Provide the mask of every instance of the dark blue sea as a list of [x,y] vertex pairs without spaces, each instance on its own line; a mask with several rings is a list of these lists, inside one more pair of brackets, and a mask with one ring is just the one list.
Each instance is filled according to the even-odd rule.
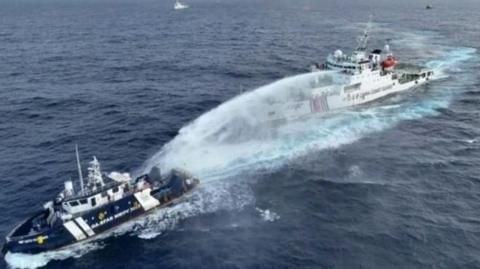
[[[480,268],[480,60],[480,3],[476,0],[389,1],[383,0],[184,0],[191,8],[173,11],[174,0],[0,0],[0,234],[2,238],[17,224],[62,190],[65,179],[77,180],[74,145],[78,144],[84,168],[95,154],[105,171],[114,170],[138,175],[155,165],[165,169],[179,167],[189,170],[201,180],[201,185],[178,206],[153,212],[91,242],[38,255],[8,254],[0,260],[0,268],[156,268]],[[388,43],[400,62],[433,68],[440,78],[424,86],[362,106],[273,126],[258,119],[264,101],[270,98],[280,98],[291,89],[302,87],[309,78],[309,65],[323,59],[336,49],[351,51],[371,14],[373,20],[369,47],[373,49]],[[428,1],[434,9],[424,9]]]

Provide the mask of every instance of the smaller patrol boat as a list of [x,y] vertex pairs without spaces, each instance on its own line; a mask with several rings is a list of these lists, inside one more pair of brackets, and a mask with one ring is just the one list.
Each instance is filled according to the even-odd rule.
[[72,181],[65,181],[63,190],[54,199],[45,203],[42,209],[16,226],[7,236],[2,250],[4,254],[8,252],[15,253],[38,253],[58,249],[82,241],[92,239],[97,235],[114,228],[127,221],[145,214],[157,208],[171,205],[177,202],[187,193],[199,184],[199,180],[195,178],[187,172],[177,169],[172,169],[166,176],[162,177],[158,168],[154,167],[149,173],[134,179],[127,173],[112,172],[107,175],[102,173],[98,161],[95,156],[89,165],[86,186],[84,182],[77,147],[76,152],[80,186],[76,192]]

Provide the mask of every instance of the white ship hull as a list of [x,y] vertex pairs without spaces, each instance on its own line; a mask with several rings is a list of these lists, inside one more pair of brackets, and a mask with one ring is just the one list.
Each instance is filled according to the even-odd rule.
[[414,77],[398,79],[398,74],[390,73],[383,76],[376,74],[365,74],[366,77],[370,75],[374,78],[368,81],[371,83],[365,83],[364,77],[353,78],[350,76],[347,78],[352,80],[350,84],[326,86],[315,88],[310,91],[310,97],[304,100],[293,102],[273,104],[269,105],[266,111],[268,119],[274,121],[281,121],[294,120],[297,118],[313,114],[319,114],[342,109],[367,103],[401,92],[408,90],[426,83],[433,79],[433,72],[429,71],[425,71],[414,74],[408,74],[411,76],[419,76]]

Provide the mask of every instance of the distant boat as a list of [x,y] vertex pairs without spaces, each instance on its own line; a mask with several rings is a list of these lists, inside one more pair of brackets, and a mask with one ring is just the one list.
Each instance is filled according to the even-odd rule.
[[183,4],[178,0],[176,0],[174,7],[175,10],[179,10],[188,8],[189,6],[185,4]]
[[432,5],[428,4],[426,5],[426,9],[431,9],[434,7]]

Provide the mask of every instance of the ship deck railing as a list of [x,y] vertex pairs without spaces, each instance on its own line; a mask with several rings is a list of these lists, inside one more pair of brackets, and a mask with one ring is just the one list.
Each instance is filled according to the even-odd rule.
[[66,197],[64,201],[65,202],[76,200],[89,197],[97,194],[123,184],[122,182],[118,182],[114,180],[109,178],[110,181],[106,183],[102,186],[98,186],[97,189],[93,190],[86,189],[83,191],[75,194],[71,196]]

